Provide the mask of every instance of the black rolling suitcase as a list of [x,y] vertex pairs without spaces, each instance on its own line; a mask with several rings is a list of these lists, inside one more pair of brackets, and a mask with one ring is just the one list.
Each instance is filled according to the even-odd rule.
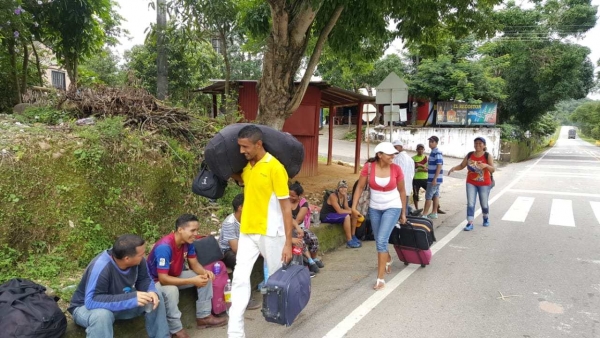
[[263,295],[263,306],[262,311],[263,315],[267,321],[283,325],[290,326],[307,304],[310,298],[311,290],[311,283],[309,271],[304,265],[291,264],[283,267],[270,276],[261,291]]
[[423,267],[430,264],[432,254],[430,248],[431,244],[436,240],[434,235],[432,222],[428,219],[411,217],[411,220],[407,219],[407,223],[399,226],[395,226],[389,238],[389,243],[393,244],[399,258],[406,265],[411,264],[419,264]]

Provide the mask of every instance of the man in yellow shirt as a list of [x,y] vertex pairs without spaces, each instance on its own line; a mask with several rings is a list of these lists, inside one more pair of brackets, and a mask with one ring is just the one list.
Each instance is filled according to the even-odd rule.
[[292,221],[291,206],[289,200],[288,175],[283,165],[263,147],[263,133],[256,125],[250,125],[241,129],[238,135],[238,144],[248,163],[240,175],[234,175],[234,179],[244,182],[244,211],[241,217],[240,236],[238,242],[237,260],[232,283],[232,303],[229,313],[228,337],[245,337],[244,324],[244,312],[251,294],[250,276],[255,262],[260,253],[264,258],[267,269],[265,279],[281,267],[282,262],[289,262],[292,257]]

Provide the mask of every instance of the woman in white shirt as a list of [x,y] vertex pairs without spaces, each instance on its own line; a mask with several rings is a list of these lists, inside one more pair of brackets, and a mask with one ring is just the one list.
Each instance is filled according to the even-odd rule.
[[[400,220],[401,224],[406,224],[406,193],[403,173],[401,168],[393,162],[394,157],[398,152],[390,142],[383,142],[375,147],[375,157],[368,160],[361,171],[355,195],[359,197],[367,186],[370,190],[369,215],[376,243],[378,262],[378,271],[376,283],[373,288],[380,291],[385,285],[384,275],[391,272],[392,258],[388,250],[389,238],[394,226]],[[357,218],[359,214],[357,208],[358,198],[354,198],[352,206],[352,212]],[[370,177],[367,183],[367,176]]]

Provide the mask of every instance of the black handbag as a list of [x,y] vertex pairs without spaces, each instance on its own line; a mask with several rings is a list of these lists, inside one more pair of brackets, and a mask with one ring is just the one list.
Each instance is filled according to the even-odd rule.
[[198,262],[203,266],[204,266],[223,259],[223,254],[217,240],[214,236],[210,235],[196,240],[193,243],[197,256]]
[[200,170],[198,174],[195,178],[192,185],[192,192],[198,195],[211,199],[217,199],[222,197],[227,186],[227,181],[220,178],[212,172],[209,169],[205,162],[203,161],[200,166]]

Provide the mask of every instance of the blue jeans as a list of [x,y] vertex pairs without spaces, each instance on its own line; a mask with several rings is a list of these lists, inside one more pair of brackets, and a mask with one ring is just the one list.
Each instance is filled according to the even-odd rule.
[[[162,285],[158,282],[156,282],[156,287],[165,299],[166,317],[170,333],[175,333],[184,328],[181,321],[181,313],[178,307],[179,301],[179,290],[194,287],[194,285],[185,285],[181,286],[167,285]],[[203,318],[211,316],[213,291],[212,286],[212,281],[209,280],[207,284],[203,287],[197,288],[197,294],[198,298],[196,302],[196,318]],[[178,277],[183,278],[192,278],[198,275],[193,270],[186,270]]]
[[369,208],[369,215],[374,236],[376,243],[376,248],[378,253],[384,253],[388,252],[388,248],[389,238],[394,227],[397,223],[401,214],[401,208],[391,208],[384,210],[380,210]]
[[466,186],[467,200],[467,222],[472,223],[474,219],[476,200],[477,195],[479,195],[479,199],[483,215],[486,216],[489,214],[489,206],[488,202],[489,196],[491,190],[491,186],[476,186],[467,182]]
[[113,337],[113,325],[115,320],[120,320],[131,319],[145,314],[145,325],[147,333],[150,338],[161,338],[170,337],[166,316],[166,310],[163,298],[159,292],[158,296],[160,300],[158,307],[149,313],[145,313],[143,307],[137,307],[133,309],[116,312],[104,309],[97,309],[89,310],[84,306],[77,307],[73,312],[73,318],[76,324],[86,328],[87,338],[108,338]]

